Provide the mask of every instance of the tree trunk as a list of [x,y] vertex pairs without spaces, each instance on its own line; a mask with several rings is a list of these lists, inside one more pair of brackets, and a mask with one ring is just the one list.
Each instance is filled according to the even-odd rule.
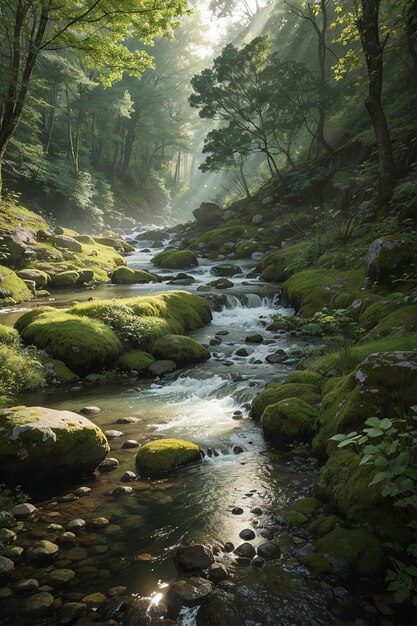
[[319,143],[324,147],[327,152],[332,153],[333,150],[326,140],[324,134],[325,122],[327,113],[325,104],[326,92],[326,55],[327,51],[326,40],[326,36],[328,25],[327,4],[326,0],[321,0],[321,10],[323,23],[321,30],[317,26],[316,31],[318,39],[318,55],[320,75],[319,88],[319,96],[320,100],[319,109],[319,117],[316,136]]
[[135,110],[131,116],[130,120],[128,122],[127,130],[125,140],[124,152],[120,170],[120,179],[124,181],[127,175],[133,150],[134,145],[136,128],[139,117],[139,106],[136,106]]
[[373,125],[376,139],[380,165],[380,190],[381,200],[386,200],[391,197],[395,171],[395,167],[391,141],[388,125],[382,103],[383,69],[383,54],[385,43],[380,41],[379,24],[379,12],[381,0],[361,0],[362,10],[362,15],[358,20],[358,28],[366,61],[368,78],[368,96],[365,103]]
[[244,189],[247,197],[250,198],[251,198],[250,190],[249,189],[246,178],[244,172],[243,167],[243,163],[240,163],[239,165],[239,169],[243,186]]
[[404,11],[404,20],[406,32],[407,43],[408,51],[411,57],[413,65],[413,79],[414,87],[417,87],[417,7],[410,5]]

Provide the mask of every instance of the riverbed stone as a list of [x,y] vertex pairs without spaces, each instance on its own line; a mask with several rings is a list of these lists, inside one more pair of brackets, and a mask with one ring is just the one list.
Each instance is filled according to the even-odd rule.
[[104,517],[97,517],[87,521],[87,523],[88,527],[96,529],[104,528],[110,524],[108,523],[110,523],[108,519]]
[[58,555],[59,551],[58,545],[47,540],[41,540],[36,542],[26,550],[25,554],[27,558],[31,561],[49,561],[53,559]]
[[2,556],[12,560],[15,560],[21,558],[24,551],[24,548],[20,546],[12,545],[11,545],[2,550]]
[[72,623],[76,620],[86,611],[87,607],[86,603],[78,602],[65,602],[62,606],[59,614],[62,620],[69,620],[68,623]]
[[36,507],[33,504],[29,503],[24,503],[16,505],[12,508],[11,513],[17,518],[24,518],[28,517],[37,511]]
[[176,617],[178,614],[182,606],[193,607],[199,605],[202,599],[208,595],[213,591],[213,586],[211,582],[203,578],[197,577],[189,577],[191,578],[180,579],[173,582],[170,586],[166,595],[166,602],[171,616]]
[[86,406],[81,408],[78,412],[79,413],[86,416],[93,416],[98,414],[101,413],[102,409],[100,407],[96,406]]
[[193,544],[195,545],[185,546],[178,549],[174,560],[179,570],[186,572],[190,572],[200,570],[204,570],[210,567],[211,564],[214,563],[214,557],[211,549],[201,544]]
[[28,595],[35,592],[39,587],[39,581],[36,579],[23,579],[15,583],[14,588],[15,591],[20,594]]
[[210,581],[217,583],[224,580],[228,578],[229,574],[225,566],[221,563],[216,562],[212,564],[209,568],[208,575]]
[[177,365],[175,361],[168,359],[160,359],[162,360],[157,360],[148,368],[148,372],[155,376],[162,376],[169,373],[173,372],[177,369]]
[[140,473],[153,474],[164,473],[179,467],[196,462],[202,459],[199,446],[194,443],[188,441],[176,439],[160,439],[143,445],[139,450],[136,457],[136,465]]
[[257,554],[265,560],[272,560],[279,559],[281,555],[281,551],[278,545],[270,541],[268,541],[259,545],[257,549]]
[[10,559],[3,556],[0,556],[0,580],[4,578],[6,578],[13,572],[14,568],[14,562]]
[[53,605],[54,601],[54,597],[50,593],[46,592],[39,592],[30,596],[24,603],[21,608],[23,614],[25,618],[36,619],[43,617],[48,614]]
[[63,532],[58,538],[58,542],[61,544],[70,544],[75,543],[76,539],[76,535],[72,532]]
[[261,568],[264,565],[265,561],[261,556],[257,555],[252,559],[251,563],[253,566]]
[[139,418],[135,417],[127,416],[129,417],[125,417],[117,419],[116,423],[119,424],[130,424],[139,422],[140,420]]
[[107,473],[113,471],[118,468],[119,464],[119,461],[115,458],[111,457],[103,460],[97,468],[100,473]]
[[90,487],[85,486],[81,486],[74,491],[74,494],[78,497],[82,497],[90,494],[92,490]]
[[95,592],[97,593],[92,593],[87,595],[82,598],[82,602],[90,608],[94,608],[102,604],[107,600],[106,596],[103,593],[99,592]]
[[247,529],[243,529],[239,534],[239,537],[245,541],[249,541],[255,539],[255,532],[251,529],[245,528]]
[[17,536],[15,532],[10,529],[6,528],[0,528],[0,542],[3,546],[7,546],[15,542],[17,538]]
[[234,550],[234,552],[238,557],[242,557],[246,558],[251,559],[256,555],[256,551],[253,545],[247,542],[245,542],[241,544]]
[[137,448],[139,445],[138,441],[133,439],[128,439],[130,440],[126,440],[122,445],[122,448],[125,449],[130,449]]
[[242,626],[242,608],[238,599],[234,594],[222,589],[215,589],[212,593],[202,599],[200,608],[197,613],[196,620],[197,626],[205,626],[209,625],[224,626]]
[[72,569],[61,568],[60,569],[56,569],[49,573],[47,577],[47,583],[54,587],[57,586],[62,586],[67,584],[75,577],[75,573]]
[[71,561],[76,561],[74,562],[82,561],[88,558],[88,553],[86,549],[79,546],[78,546],[71,549],[66,553],[66,557]]
[[234,515],[239,515],[243,514],[244,511],[243,510],[241,507],[233,507],[231,513]]
[[71,531],[74,530],[78,530],[85,527],[86,526],[86,522],[84,519],[80,518],[76,518],[72,520],[71,520],[66,524],[66,528]]
[[109,439],[116,439],[121,437],[125,435],[125,433],[124,432],[113,429],[109,430],[104,431],[105,436]]
[[263,336],[259,333],[253,333],[253,334],[246,336],[245,341],[247,343],[258,344],[263,342],[264,340]]

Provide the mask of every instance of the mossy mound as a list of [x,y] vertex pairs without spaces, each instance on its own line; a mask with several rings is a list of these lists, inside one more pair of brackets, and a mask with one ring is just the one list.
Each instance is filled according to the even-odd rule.
[[63,361],[57,359],[53,359],[42,354],[35,350],[32,355],[35,360],[42,364],[44,372],[46,378],[65,384],[76,382],[80,378],[67,367]]
[[307,523],[309,518],[305,515],[301,513],[296,511],[291,510],[286,513],[284,518],[285,522],[288,526],[299,527]]
[[364,283],[364,270],[358,269],[345,271],[316,269],[308,269],[291,276],[283,285],[283,291],[289,303],[298,311],[306,316],[310,316],[328,306],[335,308],[346,308],[355,300],[363,297],[362,287]]
[[45,350],[54,358],[61,360],[73,371],[82,375],[95,371],[99,371],[113,363],[120,353],[121,347],[120,341],[110,327],[99,321],[58,311],[47,311],[33,317],[31,321],[21,330],[21,336],[25,342]]
[[152,263],[158,267],[172,269],[186,269],[198,266],[198,259],[193,251],[189,250],[168,249],[155,255],[152,259]]
[[161,282],[161,279],[156,275],[143,270],[133,269],[122,266],[123,267],[116,268],[113,273],[111,278],[113,283],[118,284],[143,284],[153,282]]
[[[0,288],[4,298],[12,298],[17,303],[32,300],[33,295],[24,282],[14,271],[4,266],[0,265],[0,276],[3,278],[0,282]],[[2,302],[2,298],[0,298],[0,307]]]
[[410,333],[417,334],[417,304],[413,304],[399,308],[387,315],[368,333],[364,339],[364,341],[373,340],[389,336],[402,336]]
[[390,299],[379,298],[378,300],[370,304],[361,314],[359,320],[360,327],[368,331],[373,328],[387,316],[394,311],[400,306]]
[[328,440],[335,434],[362,430],[367,419],[373,416],[384,417],[391,417],[400,411],[397,398],[401,398],[401,406],[409,407],[414,405],[417,401],[417,350],[404,352],[398,351],[371,354],[358,365],[352,373],[340,379],[333,389],[323,397],[318,420],[319,430],[313,442],[313,449],[316,454],[321,456],[332,453],[336,447],[336,443]]
[[265,256],[257,265],[256,270],[261,273],[261,278],[266,281],[275,282],[282,282],[286,280],[295,273],[300,266],[300,257],[307,255],[312,246],[311,242],[300,242],[273,252]]
[[136,457],[136,465],[139,471],[144,474],[163,474],[179,467],[199,461],[201,457],[199,446],[193,443],[184,440],[174,439],[160,439],[146,444],[141,447]]
[[47,273],[40,270],[32,269],[28,268],[17,271],[17,275],[23,280],[29,280],[34,281],[37,289],[44,289],[50,281],[50,277]]
[[318,372],[310,370],[302,370],[300,371],[295,371],[288,375],[285,380],[285,383],[295,383],[310,384],[314,385],[318,387],[322,384],[323,376]]
[[113,237],[99,237],[95,236],[93,242],[100,244],[104,246],[113,248],[122,254],[132,252],[136,249],[132,245],[126,242],[122,239],[117,238]]
[[308,442],[313,438],[315,431],[314,425],[317,414],[317,408],[308,404],[304,401],[295,397],[286,400],[282,400],[277,403],[267,406],[261,417],[261,424],[264,432],[267,437],[278,443],[286,443],[292,441]]
[[129,371],[134,370],[140,373],[146,372],[151,364],[155,362],[154,357],[150,354],[141,350],[132,350],[122,355],[118,360],[117,365],[120,369]]
[[2,426],[0,433],[0,473],[13,482],[20,481],[29,482],[34,479],[53,480],[58,476],[72,476],[93,471],[105,457],[109,449],[107,441],[101,430],[86,418],[68,411],[59,411],[47,408],[18,406],[0,411],[0,419]]
[[51,280],[51,287],[55,288],[66,287],[73,287],[76,283],[80,281],[80,274],[75,271],[69,270],[67,271],[59,272],[52,275]]
[[42,387],[44,383],[44,377],[42,368],[39,362],[24,351],[18,345],[13,344],[9,345],[4,344],[0,345],[0,395],[10,396],[18,393],[35,391]]
[[302,498],[296,501],[292,504],[291,509],[297,512],[301,513],[307,517],[310,517],[315,514],[320,507],[320,501],[315,498],[311,497],[305,497],[307,498]]
[[208,360],[211,356],[209,351],[203,346],[190,337],[178,335],[167,335],[155,341],[153,348],[153,353],[158,359],[165,360],[171,360],[180,365],[196,363]]
[[309,530],[314,533],[320,537],[326,535],[332,531],[339,526],[345,526],[345,522],[343,518],[337,515],[334,514],[330,515],[320,515],[313,519],[309,525]]
[[13,346],[19,346],[19,335],[16,329],[12,327],[0,324],[0,346],[4,345]]
[[270,383],[263,391],[258,394],[252,403],[250,414],[255,420],[260,420],[265,409],[269,406],[290,398],[297,398],[305,402],[310,405],[315,405],[319,402],[321,397],[316,385],[297,383],[290,383],[286,384],[278,383]]
[[54,307],[47,306],[35,308],[25,313],[17,319],[13,327],[20,333],[30,324],[38,317],[44,313],[51,312],[55,312],[56,310]]
[[233,226],[229,226],[221,228],[211,229],[192,241],[192,248],[199,248],[202,243],[206,249],[210,251],[216,251],[220,253],[224,245],[229,241],[236,242],[242,239],[243,237],[248,235],[248,227],[246,223],[241,225]]
[[[303,564],[322,573],[345,574],[349,572],[363,577],[372,578],[382,577],[385,571],[386,561],[381,543],[375,536],[361,529],[350,530],[339,527],[316,541],[316,559],[306,558]],[[324,558],[329,564],[330,568],[324,572]]]
[[395,277],[401,277],[405,270],[413,265],[416,258],[416,253],[415,246],[410,242],[397,235],[392,235],[379,238],[373,241],[366,255],[366,269],[369,280],[380,285],[391,286]]

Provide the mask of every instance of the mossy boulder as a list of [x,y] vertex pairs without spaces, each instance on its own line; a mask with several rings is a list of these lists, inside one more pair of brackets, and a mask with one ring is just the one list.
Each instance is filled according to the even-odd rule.
[[315,405],[319,402],[321,397],[319,391],[315,385],[299,383],[290,383],[286,384],[274,382],[267,385],[265,389],[258,394],[252,403],[250,414],[256,420],[260,420],[265,409],[269,406],[290,398],[298,398],[310,405]]
[[[383,576],[386,568],[386,561],[381,543],[375,536],[361,529],[350,530],[339,527],[316,541],[316,559],[306,557],[304,561],[305,565],[321,573],[345,574],[349,572],[361,577],[374,578],[379,578]],[[324,558],[329,563],[330,569],[324,568]]]
[[335,434],[362,430],[367,419],[373,416],[382,417],[392,417],[398,411],[398,400],[400,396],[402,405],[408,407],[414,405],[417,401],[417,350],[405,352],[398,351],[372,354],[366,358],[356,367],[352,373],[342,378],[334,388],[324,396],[318,418],[318,433],[313,442],[314,453],[320,456],[331,454],[336,448],[336,443],[328,440]]
[[82,252],[83,249],[81,243],[71,236],[65,235],[59,235],[53,234],[48,236],[48,239],[50,243],[59,248],[63,248],[68,250],[72,252]]
[[95,237],[94,240],[95,242],[104,246],[111,247],[113,248],[122,254],[132,252],[136,249],[132,245],[126,242],[122,239],[111,237]]
[[302,370],[298,371],[295,371],[288,375],[285,380],[285,383],[294,383],[311,384],[319,387],[323,381],[323,377],[321,373],[311,370]]
[[197,462],[201,459],[200,447],[194,443],[188,441],[176,439],[160,439],[146,444],[141,447],[136,457],[136,466],[140,473],[145,474],[162,474],[173,470],[182,466]]
[[312,245],[310,242],[300,242],[293,245],[282,248],[267,255],[257,264],[256,271],[260,272],[262,280],[273,282],[282,282],[286,280],[296,272],[300,264],[300,256],[307,254]]
[[161,282],[161,279],[156,275],[143,270],[129,268],[122,266],[123,267],[116,268],[113,273],[111,278],[113,283],[118,284],[143,284],[153,282]]
[[400,336],[417,332],[417,304],[412,304],[397,309],[382,318],[376,326],[368,333],[364,339],[364,341],[377,339],[388,336]]
[[44,289],[47,285],[50,280],[50,276],[47,273],[40,270],[27,268],[29,269],[23,269],[18,271],[17,274],[22,280],[30,280],[35,282],[36,289]]
[[16,303],[32,300],[33,295],[24,282],[14,271],[6,267],[0,265],[0,307],[3,298],[12,298]]
[[416,258],[416,250],[412,243],[399,236],[393,235],[391,236],[381,237],[373,241],[370,246],[366,256],[366,270],[368,279],[372,282],[380,285],[391,286],[394,279],[400,277],[404,272],[408,268],[413,264]]
[[140,373],[146,372],[148,369],[155,361],[154,357],[150,354],[144,351],[140,350],[132,350],[122,355],[117,361],[117,365],[120,369],[129,371],[134,370]]
[[220,223],[222,219],[223,215],[223,211],[220,206],[214,203],[210,202],[203,202],[200,207],[194,210],[193,214],[198,223],[202,224],[204,226],[212,227]]
[[51,280],[51,287],[55,288],[66,287],[73,287],[76,283],[80,281],[80,275],[77,271],[69,270],[67,271],[59,272],[52,275]]
[[33,355],[34,358],[42,364],[44,372],[46,378],[50,380],[65,384],[76,382],[80,378],[67,367],[63,361],[56,359],[52,359],[37,351]]
[[346,523],[343,518],[338,515],[333,514],[329,515],[320,515],[313,519],[309,525],[309,530],[314,533],[320,537],[326,535],[332,531],[339,526],[345,526]]
[[0,431],[0,473],[13,482],[20,481],[27,483],[33,480],[54,480],[57,476],[66,477],[92,472],[105,457],[109,450],[108,442],[101,430],[86,418],[70,411],[58,411],[50,408],[17,406],[0,411],[0,420],[2,427]]
[[203,346],[190,337],[178,335],[168,335],[159,339],[154,343],[153,352],[156,358],[163,360],[171,360],[180,365],[196,363],[208,360],[211,356],[209,351]]
[[299,527],[307,523],[308,521],[308,517],[302,513],[296,511],[290,510],[285,514],[284,521],[288,526]]
[[308,442],[313,438],[315,431],[315,420],[318,412],[317,407],[312,406],[299,398],[290,398],[267,406],[263,412],[261,418],[261,424],[264,432],[267,437],[277,443],[281,444],[293,441]]
[[161,268],[176,269],[186,269],[198,266],[198,260],[194,252],[187,250],[169,249],[159,253],[152,258],[152,263],[156,266]]
[[363,297],[362,287],[364,283],[364,270],[358,269],[341,271],[326,269],[309,269],[293,274],[283,285],[283,293],[288,303],[305,316],[311,316],[325,307],[346,308],[355,300]]
[[315,514],[320,507],[320,501],[313,497],[307,497],[299,499],[292,504],[291,509],[297,512],[301,513],[307,517],[310,517]]
[[119,355],[121,348],[120,341],[111,328],[100,321],[59,311],[46,311],[30,318],[28,324],[19,324],[19,319],[16,326],[22,328],[21,335],[25,342],[47,351],[53,358],[61,360],[73,371],[78,374],[83,375],[93,372],[101,371],[104,367],[112,366]]

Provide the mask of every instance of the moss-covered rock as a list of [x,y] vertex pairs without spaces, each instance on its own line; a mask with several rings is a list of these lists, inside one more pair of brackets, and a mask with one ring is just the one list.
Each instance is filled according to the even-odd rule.
[[111,366],[117,358],[122,347],[119,340],[111,328],[99,321],[59,311],[46,311],[31,318],[21,331],[21,336],[25,342],[45,350],[54,358],[61,360],[72,370],[78,374],[84,375],[90,372],[97,372],[107,366]]
[[72,252],[82,252],[82,246],[74,237],[66,235],[61,235],[51,234],[48,238],[49,242],[55,246],[66,249]]
[[50,281],[50,277],[47,273],[40,270],[33,269],[27,268],[29,269],[23,269],[18,271],[17,274],[22,280],[29,280],[34,281],[37,289],[44,289]]
[[11,297],[16,303],[32,300],[33,295],[24,282],[14,271],[6,267],[0,265],[0,307],[3,298]]
[[302,513],[295,511],[291,510],[286,513],[284,518],[285,522],[288,526],[298,527],[303,525],[307,523],[308,519],[308,517]]
[[314,533],[320,537],[326,535],[339,526],[345,526],[345,522],[343,518],[334,514],[329,515],[320,515],[312,520],[309,525],[309,530]]
[[286,384],[278,383],[270,383],[263,391],[258,394],[252,403],[250,414],[256,420],[260,420],[265,409],[269,406],[290,398],[297,398],[311,405],[315,405],[319,402],[321,397],[319,391],[315,385],[298,383],[290,383]]
[[296,397],[280,401],[266,407],[261,416],[261,424],[264,432],[267,437],[278,443],[284,443],[295,441],[308,442],[313,438],[315,431],[314,425],[317,414],[317,408]]
[[381,320],[366,336],[363,341],[365,341],[377,339],[388,336],[399,336],[406,335],[410,333],[417,333],[417,304],[412,304],[397,309],[384,317]]
[[63,361],[51,358],[38,351],[34,351],[32,355],[38,362],[42,364],[45,376],[47,379],[65,384],[76,382],[80,378],[67,367]]
[[320,501],[315,498],[311,497],[306,497],[295,501],[291,506],[291,510],[301,513],[307,517],[310,517],[315,514],[320,507]]
[[150,354],[144,351],[140,350],[132,350],[122,355],[118,360],[117,364],[120,369],[129,371],[134,370],[140,373],[146,372],[151,364],[155,362],[154,357]]
[[194,210],[193,213],[194,216],[197,221],[204,226],[212,227],[220,223],[222,219],[223,215],[223,211],[220,206],[214,203],[210,202],[203,202],[200,207]]
[[[339,527],[316,541],[316,547],[317,553],[322,555],[331,564],[331,572],[337,574],[344,574],[348,571],[359,576],[371,578],[378,577],[382,577],[385,571],[386,561],[381,543],[375,536],[361,529],[356,529],[350,530]],[[307,566],[308,561],[304,561]]]
[[0,419],[2,426],[0,430],[0,473],[12,481],[30,482],[32,480],[53,480],[58,476],[72,476],[93,471],[105,457],[109,449],[106,438],[99,428],[86,418],[68,411],[59,411],[42,407],[32,407],[18,406],[0,411]]
[[158,267],[162,268],[177,269],[185,269],[198,266],[198,260],[194,252],[187,250],[169,249],[155,255],[152,259],[152,263]]
[[133,269],[122,266],[123,267],[116,268],[113,273],[111,278],[113,283],[118,284],[141,284],[153,282],[161,282],[161,278],[156,275],[143,270]]
[[136,465],[139,471],[144,474],[163,474],[179,467],[199,461],[201,457],[199,446],[191,442],[177,439],[160,439],[146,444],[141,447],[136,457]]
[[371,354],[358,365],[352,373],[342,378],[334,388],[323,397],[318,419],[319,430],[313,442],[313,449],[315,453],[321,456],[332,453],[336,447],[335,442],[329,441],[332,436],[339,433],[347,433],[354,430],[361,431],[367,418],[374,416],[383,417],[391,417],[397,413],[399,409],[398,398],[401,397],[401,406],[409,407],[417,402],[417,350],[405,352],[397,351]]
[[122,239],[111,237],[99,237],[95,236],[93,241],[104,246],[111,247],[113,248],[122,254],[132,252],[136,249],[132,245],[126,242]]
[[256,270],[261,273],[261,279],[272,282],[282,282],[286,280],[295,273],[300,266],[300,257],[308,254],[309,250],[312,246],[311,242],[300,242],[290,246],[282,248],[267,255],[258,263]]
[[211,356],[209,351],[203,346],[190,337],[178,335],[167,335],[155,341],[153,348],[153,353],[158,359],[167,360],[171,360],[180,365],[196,363],[208,360]]
[[68,270],[68,271],[59,272],[52,275],[51,280],[51,287],[55,288],[66,287],[71,287],[75,285],[80,279],[80,274],[75,271]]
[[295,371],[288,375],[285,380],[285,383],[294,383],[311,384],[319,387],[323,381],[323,377],[321,373],[311,370],[302,370],[298,371]]
[[304,565],[309,569],[314,572],[321,575],[326,575],[332,573],[332,568],[331,564],[327,558],[321,553],[314,552],[306,555],[303,560]]
[[408,267],[412,265],[416,258],[416,253],[415,246],[410,242],[397,235],[381,237],[373,241],[370,246],[366,256],[366,266],[367,276],[371,282],[381,285],[391,286],[393,279],[400,277]]
[[207,286],[213,287],[216,289],[225,289],[234,287],[234,283],[228,279],[226,278],[218,278],[218,279],[211,281],[207,283]]
[[310,316],[328,306],[336,308],[346,308],[355,300],[363,297],[362,287],[364,283],[364,272],[360,269],[343,271],[323,269],[308,269],[291,276],[283,285],[283,292],[289,303],[304,315]]

